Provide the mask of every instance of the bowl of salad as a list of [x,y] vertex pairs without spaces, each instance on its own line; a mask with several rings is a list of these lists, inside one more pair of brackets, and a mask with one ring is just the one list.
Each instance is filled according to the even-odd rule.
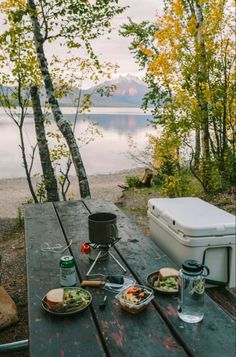
[[170,294],[174,294],[178,293],[178,275],[173,274],[173,276],[168,276],[163,279],[160,275],[160,271],[155,271],[157,272],[152,272],[147,278],[147,282],[150,287],[156,291],[161,293]]
[[141,285],[136,285],[124,289],[118,294],[114,297],[119,301],[122,309],[127,311],[133,314],[140,312],[146,308],[150,302],[154,297],[154,295],[153,290],[148,287]]

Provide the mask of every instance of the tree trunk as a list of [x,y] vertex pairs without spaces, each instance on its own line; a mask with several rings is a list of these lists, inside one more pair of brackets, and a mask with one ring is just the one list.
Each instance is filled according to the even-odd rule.
[[226,160],[227,162],[226,156],[228,156],[229,148],[228,149],[227,136],[227,107],[228,99],[227,94],[228,90],[228,85],[227,64],[227,60],[228,59],[224,58],[224,99],[223,103],[222,124],[221,145],[220,151],[221,149],[221,152],[219,160],[220,160],[219,165],[219,169],[224,182],[223,183],[224,186],[228,180],[229,182],[229,171],[227,169]]
[[202,159],[202,172],[205,189],[206,187],[207,191],[210,187],[211,176],[210,171],[210,140],[209,127],[208,106],[208,102],[204,93],[204,89],[206,84],[208,83],[207,60],[206,52],[205,48],[205,44],[202,32],[203,22],[203,17],[202,8],[198,0],[195,0],[195,15],[197,22],[197,41],[199,49],[199,68],[197,82],[198,80],[198,101],[201,129]]
[[26,176],[29,188],[30,191],[33,199],[35,203],[38,203],[38,200],[34,190],[31,178],[30,170],[28,164],[26,156],[24,141],[23,128],[21,124],[20,126],[18,126],[20,134],[20,146],[22,154],[23,165],[25,169]]
[[151,181],[153,176],[153,172],[152,169],[148,168],[145,168],[144,172],[141,179],[140,178],[138,186],[141,187],[151,187]]
[[79,184],[80,190],[80,194],[82,198],[91,198],[88,180],[78,146],[72,130],[68,122],[64,119],[57,99],[55,94],[55,90],[52,81],[48,66],[47,60],[45,56],[43,44],[43,40],[34,0],[28,0],[28,5],[33,29],[35,46],[39,65],[42,75],[48,99],[52,112],[55,121],[58,127],[66,141],[69,148],[74,165]]
[[22,156],[23,164],[25,171],[28,184],[32,197],[35,203],[38,203],[38,199],[34,189],[31,177],[31,172],[34,156],[34,151],[33,149],[31,165],[28,165],[28,164],[25,147],[25,143],[24,139],[23,128],[25,116],[25,110],[24,103],[22,99],[22,87],[20,75],[18,78],[17,95],[18,100],[20,109],[21,111],[20,116],[20,120],[19,122],[13,118],[13,119],[15,123],[18,127],[20,136],[20,145]]
[[59,201],[59,196],[57,188],[57,182],[54,174],[54,170],[51,163],[50,154],[46,137],[45,129],[44,124],[44,119],[41,107],[40,99],[37,86],[32,86],[30,89],[30,93],[31,97],[34,116],[35,128],[37,141],[42,169],[44,180],[45,187],[47,195],[47,201],[52,202]]
[[201,150],[200,135],[200,131],[198,127],[195,131],[195,142],[194,159],[194,170],[199,173],[200,159]]

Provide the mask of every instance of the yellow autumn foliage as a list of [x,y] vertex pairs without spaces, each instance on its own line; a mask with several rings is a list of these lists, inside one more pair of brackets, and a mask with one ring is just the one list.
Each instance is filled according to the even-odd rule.
[[176,92],[176,95],[175,100],[181,103],[185,103],[189,101],[189,94],[185,91],[179,88]]
[[150,72],[154,75],[161,76],[163,76],[163,79],[165,79],[169,77],[174,71],[175,70],[175,66],[173,64],[170,60],[170,57],[168,52],[164,52],[163,50],[163,52],[158,54],[152,62],[149,67]]
[[184,13],[184,9],[182,0],[177,0],[173,2],[172,7],[173,11],[177,16],[182,17]]
[[180,19],[174,16],[170,15],[169,16],[165,16],[163,20],[157,23],[159,28],[157,33],[156,34],[156,39],[158,43],[158,45],[163,46],[167,45],[170,41],[175,41],[173,42],[179,41],[182,35],[182,25]]
[[187,34],[192,35],[196,35],[197,31],[197,22],[196,18],[192,16],[189,20],[187,24],[186,30]]
[[138,44],[137,46],[138,50],[145,54],[147,57],[150,57],[154,55],[153,51],[147,48],[141,44]]
[[0,4],[2,10],[8,10],[12,8],[14,9],[25,10],[27,7],[27,1],[25,0],[7,0],[5,1],[1,1]]

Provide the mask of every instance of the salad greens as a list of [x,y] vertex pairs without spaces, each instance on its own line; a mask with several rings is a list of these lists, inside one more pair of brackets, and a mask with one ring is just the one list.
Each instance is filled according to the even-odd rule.
[[61,311],[70,311],[76,309],[82,309],[88,306],[91,300],[90,294],[85,290],[84,289],[74,288],[64,288],[64,303],[62,308]]
[[158,280],[160,279],[155,280],[153,285],[154,287],[160,289],[164,291],[169,291],[178,290],[178,283],[177,279],[173,277],[170,277],[162,281]]

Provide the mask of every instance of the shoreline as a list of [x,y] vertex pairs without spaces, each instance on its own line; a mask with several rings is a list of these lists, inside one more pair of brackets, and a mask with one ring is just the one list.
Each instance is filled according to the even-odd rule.
[[[26,178],[22,177],[23,178],[6,178],[0,179],[0,218],[17,218],[18,211],[22,204],[27,203],[31,197]],[[88,175],[89,184],[92,198],[105,198],[114,202],[116,202],[122,193],[122,188],[118,187],[118,185],[125,185],[125,177],[135,175],[140,176],[144,168],[135,168],[137,169],[124,170],[113,173],[93,175]],[[68,199],[73,200],[80,199],[79,188],[76,176],[70,176],[71,181],[71,185],[68,192]],[[35,177],[33,180],[34,186],[38,183]]]

